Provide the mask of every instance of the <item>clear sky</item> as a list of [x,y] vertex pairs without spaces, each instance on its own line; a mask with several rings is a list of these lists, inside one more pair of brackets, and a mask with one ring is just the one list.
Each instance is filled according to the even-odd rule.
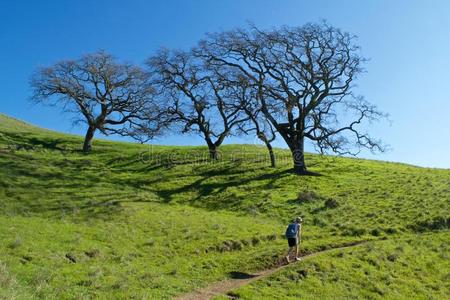
[[[39,106],[30,103],[29,76],[38,67],[53,63],[61,59],[76,58],[83,54],[103,49],[122,59],[140,64],[158,48],[162,46],[172,48],[189,48],[206,33],[246,26],[249,21],[264,29],[282,25],[302,25],[307,22],[316,22],[325,19],[331,24],[358,35],[363,54],[370,59],[366,66],[367,72],[358,81],[357,91],[390,115],[392,122],[372,126],[368,132],[383,139],[393,149],[387,153],[373,156],[369,153],[363,153],[363,157],[403,162],[424,166],[450,168],[450,96],[448,90],[450,86],[450,0],[424,0],[365,0],[318,1],[284,0],[275,1],[261,0],[162,0],[158,1],[142,0],[119,1],[115,0],[58,0],[48,1],[0,0],[0,112],[16,117],[43,127],[71,133],[83,133],[85,129],[72,126],[70,115],[61,114],[59,109]],[[159,139],[158,144],[201,144],[202,140],[193,136],[173,136]],[[243,139],[229,139],[228,142],[253,143],[253,138]],[[285,146],[280,139],[276,146]]]

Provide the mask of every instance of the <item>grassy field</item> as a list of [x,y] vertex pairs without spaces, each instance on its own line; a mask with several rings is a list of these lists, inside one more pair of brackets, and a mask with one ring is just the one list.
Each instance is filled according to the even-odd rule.
[[[447,233],[434,234],[406,235],[400,238],[368,243],[351,249],[341,250],[319,256],[298,264],[292,265],[276,275],[228,293],[239,299],[353,299],[361,298],[368,299],[449,299],[450,265],[449,246]],[[226,297],[217,297],[216,299],[229,299]]]
[[[235,291],[243,299],[296,298],[299,294],[306,298],[333,296],[333,287],[341,297],[374,297],[408,298],[412,295],[425,298],[441,298],[448,294],[448,250],[444,245],[449,244],[450,170],[429,169],[394,163],[313,155],[306,158],[311,170],[323,176],[299,177],[289,172],[291,162],[286,151],[277,149],[279,168],[271,169],[264,148],[247,145],[229,145],[222,147],[220,161],[213,163],[208,160],[206,147],[179,147],[153,146],[95,140],[93,153],[86,155],[79,151],[82,141],[80,137],[58,133],[34,127],[0,114],[0,298],[88,299],[92,298],[109,299],[113,298],[166,299],[228,277],[232,271],[250,272],[273,265],[286,249],[282,236],[287,222],[296,215],[305,215],[303,252],[311,252],[356,241],[374,240],[366,247],[323,256],[291,268],[272,278]],[[388,256],[394,253],[400,257],[392,261]],[[303,273],[304,268],[308,269],[307,276],[296,276]]]

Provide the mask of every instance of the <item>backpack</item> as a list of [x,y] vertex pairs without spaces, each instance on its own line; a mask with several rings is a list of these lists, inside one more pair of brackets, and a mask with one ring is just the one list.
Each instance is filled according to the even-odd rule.
[[291,224],[287,227],[285,235],[286,235],[286,238],[296,238],[298,229],[298,224],[294,223]]

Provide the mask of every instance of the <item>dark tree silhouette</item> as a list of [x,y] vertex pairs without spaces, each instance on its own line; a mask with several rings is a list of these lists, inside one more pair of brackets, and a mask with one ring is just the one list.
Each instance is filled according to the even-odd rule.
[[[83,148],[84,153],[91,151],[94,134],[98,130],[105,134],[135,135],[137,129],[144,125],[147,129],[145,133],[149,138],[159,132],[159,124],[156,117],[159,112],[154,111],[157,104],[152,102],[153,88],[147,84],[147,77],[141,68],[127,63],[117,63],[113,57],[103,51],[99,52],[81,57],[81,59],[61,61],[52,66],[40,69],[32,76],[31,83],[33,91],[32,99],[39,103],[54,105],[61,105],[65,110],[76,114],[76,122],[85,122],[88,127],[85,137]],[[145,121],[141,122],[144,115]]]
[[198,132],[207,143],[211,159],[218,159],[218,149],[226,137],[232,134],[232,130],[240,123],[247,119],[240,109],[230,104],[229,88],[213,68],[208,68],[201,59],[195,56],[192,52],[172,51],[162,50],[156,55],[150,58],[147,62],[149,75],[153,84],[160,92],[160,96],[167,101],[167,111],[170,121],[181,126],[181,133]]
[[384,151],[381,142],[372,138],[358,127],[365,120],[371,121],[386,116],[374,106],[352,92],[353,82],[363,70],[362,65],[365,60],[359,53],[359,47],[354,43],[355,37],[325,23],[310,24],[300,27],[283,27],[279,29],[264,31],[252,26],[251,30],[237,30],[208,35],[206,39],[200,42],[195,54],[217,68],[230,67],[241,73],[250,82],[257,87],[256,98],[266,119],[270,122],[287,144],[292,154],[295,172],[299,174],[308,174],[304,158],[304,149],[305,139],[309,139],[320,152],[331,151],[340,154],[356,154],[364,147],[374,151]]

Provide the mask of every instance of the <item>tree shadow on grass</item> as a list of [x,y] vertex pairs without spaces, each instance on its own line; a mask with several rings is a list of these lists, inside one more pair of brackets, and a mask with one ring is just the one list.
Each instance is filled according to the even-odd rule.
[[[93,171],[82,172],[86,162],[78,160],[54,160],[50,166],[44,161],[40,162],[20,153],[8,152],[0,157],[0,162],[2,166],[0,170],[0,186],[5,196],[0,207],[0,211],[6,214],[12,214],[28,216],[33,215],[44,215],[50,217],[59,217],[63,214],[70,214],[77,213],[86,219],[93,218],[109,217],[120,209],[119,205],[113,201],[114,195],[105,190],[104,184],[99,182],[98,174]],[[114,191],[122,191],[121,187],[110,185]],[[80,195],[84,191],[92,192],[84,196]],[[104,193],[106,197],[99,197],[100,193]]]
[[58,146],[58,144],[65,142],[61,139],[50,139],[38,138],[34,137],[28,140],[34,146],[39,146],[46,149],[53,150],[57,150],[64,151],[67,149]]
[[[160,177],[156,174],[148,174],[148,169],[155,170],[162,167],[166,168],[165,163],[145,166],[141,169],[133,169],[128,172],[117,174],[110,170],[103,175],[102,170],[110,167],[131,168],[140,161],[134,154],[115,160],[98,161],[69,157],[50,161],[51,165],[46,165],[46,161],[30,161],[29,156],[11,152],[5,160],[4,169],[7,174],[0,184],[8,187],[10,196],[15,199],[18,213],[23,210],[23,214],[34,213],[58,216],[62,213],[73,213],[85,219],[96,218],[111,218],[122,210],[121,203],[130,202],[155,202],[157,198],[162,203],[171,203],[176,196],[181,196],[182,203],[211,210],[224,209],[236,209],[247,198],[225,193],[230,188],[247,188],[248,184],[258,185],[262,189],[270,188],[279,179],[293,174],[289,169],[277,170],[268,168],[262,175],[261,167],[251,165],[252,170],[246,169],[242,162],[236,161],[224,161],[213,163],[205,163],[194,166],[188,174],[180,174],[179,170]],[[14,140],[23,138],[24,144],[39,145],[47,149],[56,150],[66,150],[58,145],[67,141],[18,136],[14,136]],[[171,187],[177,178],[181,178],[185,182],[189,176],[195,177],[190,183],[168,188],[152,187],[156,184],[163,186],[164,180],[171,181]],[[21,190],[34,190],[36,197],[47,197],[40,199],[33,199],[33,193],[27,194],[23,197],[17,193]],[[176,165],[198,164],[198,160],[177,160]],[[138,197],[139,192],[150,192],[155,194],[155,198]],[[127,195],[121,195],[122,191],[126,191]],[[190,194],[186,197],[182,198],[183,194]],[[56,174],[51,172],[57,170]]]
[[48,150],[71,151],[61,145],[67,144],[67,139],[58,138],[52,137],[38,136],[34,133],[20,132],[16,133],[10,132],[1,132],[6,137],[6,141],[10,148],[20,150],[20,149],[33,150],[40,148]]
[[225,191],[230,188],[244,186],[251,182],[260,182],[269,180],[269,183],[261,185],[267,186],[272,184],[281,177],[290,176],[290,171],[286,170],[258,175],[243,179],[236,176],[236,178],[225,182],[204,182],[216,176],[227,175],[232,175],[246,172],[242,171],[232,172],[232,166],[223,170],[212,170],[201,172],[202,178],[178,188],[165,189],[154,191],[160,197],[164,200],[165,203],[170,203],[176,195],[194,191],[198,195],[195,197],[190,199],[187,204],[213,210],[222,209],[226,209],[237,206],[243,199],[242,197],[234,196],[230,196],[225,199],[222,197],[213,197],[216,196],[223,196]]

